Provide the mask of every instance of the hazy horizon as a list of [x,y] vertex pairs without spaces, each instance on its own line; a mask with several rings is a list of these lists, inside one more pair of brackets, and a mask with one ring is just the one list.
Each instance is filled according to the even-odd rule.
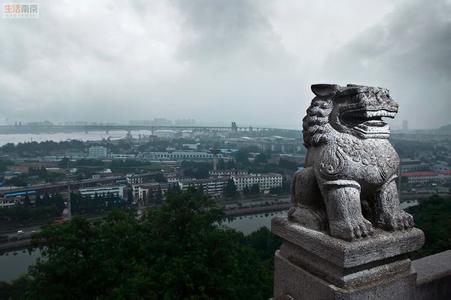
[[77,121],[126,123],[130,120],[150,120],[155,118],[178,119],[195,119],[198,124],[230,124],[233,120],[240,126],[262,126],[300,129],[302,117],[313,96],[309,85],[316,83],[358,84],[387,87],[400,106],[399,113],[391,127],[399,129],[403,120],[408,120],[410,130],[436,128],[451,123],[451,1],[400,0],[364,1],[286,1],[240,0],[218,1],[199,0],[141,1],[125,2],[112,0],[55,2],[39,0],[39,19],[0,18],[0,123],[28,122],[32,121],[73,122]]

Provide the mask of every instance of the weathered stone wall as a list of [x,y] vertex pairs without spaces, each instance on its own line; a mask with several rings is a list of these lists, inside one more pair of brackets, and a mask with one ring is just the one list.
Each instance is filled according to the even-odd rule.
[[424,300],[429,299],[440,300],[451,299],[451,249],[440,253],[419,259],[412,262],[412,268],[417,272],[416,299],[419,300]]

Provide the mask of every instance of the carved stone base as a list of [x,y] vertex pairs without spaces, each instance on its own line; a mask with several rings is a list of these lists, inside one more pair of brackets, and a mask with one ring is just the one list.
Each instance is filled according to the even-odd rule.
[[272,232],[285,240],[275,257],[275,280],[274,293],[275,299],[339,299],[410,299],[414,296],[416,273],[411,268],[410,261],[407,257],[407,253],[420,249],[424,242],[424,236],[422,231],[414,228],[406,231],[392,232],[376,231],[374,236],[356,241],[350,242],[334,238],[325,233],[309,229],[289,221],[285,218],[274,218],[272,222]]

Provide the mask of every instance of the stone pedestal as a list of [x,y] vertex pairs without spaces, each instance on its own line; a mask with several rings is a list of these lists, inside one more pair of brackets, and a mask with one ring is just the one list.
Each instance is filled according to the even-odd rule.
[[285,218],[273,218],[272,223],[272,232],[284,240],[282,245],[275,255],[275,272],[274,299],[413,299],[416,286],[416,274],[411,268],[411,261],[406,257],[408,253],[420,249],[424,242],[424,235],[422,231],[414,228],[405,231],[389,232],[377,230],[373,236],[350,242],[332,237],[325,233],[307,228],[289,221]]

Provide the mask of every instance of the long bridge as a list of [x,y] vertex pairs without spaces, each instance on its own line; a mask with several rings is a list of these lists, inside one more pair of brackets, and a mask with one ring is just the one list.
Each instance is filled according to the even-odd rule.
[[73,132],[80,132],[103,131],[107,133],[111,131],[128,131],[147,130],[152,132],[159,130],[170,130],[181,131],[185,130],[219,132],[257,132],[266,131],[293,132],[299,130],[287,129],[283,129],[264,127],[255,127],[249,126],[245,127],[241,126],[239,127],[234,123],[230,126],[192,126],[170,125],[145,125],[123,124],[99,123],[92,124],[57,125],[47,124],[32,124],[0,125],[0,134],[38,133],[50,133]]

